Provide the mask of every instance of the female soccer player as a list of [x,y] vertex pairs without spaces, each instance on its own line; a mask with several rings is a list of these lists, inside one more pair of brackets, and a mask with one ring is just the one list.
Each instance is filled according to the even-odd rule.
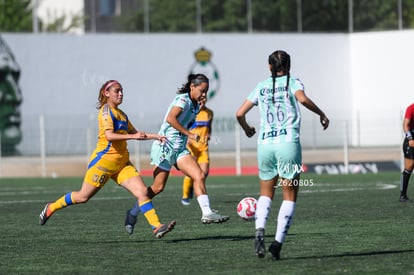
[[[194,157],[207,178],[209,171],[209,141],[211,136],[212,124],[214,115],[212,110],[206,107],[207,98],[205,98],[199,102],[200,110],[196,117],[195,121],[190,129],[191,133],[199,135],[200,139],[198,142],[194,140],[189,139],[187,143],[187,148]],[[185,176],[183,182],[183,190],[182,197],[181,201],[183,205],[189,205],[191,199],[193,195],[193,181],[191,177]]]
[[400,177],[400,195],[399,202],[411,202],[407,195],[407,191],[410,177],[413,169],[414,169],[414,141],[413,137],[414,133],[414,104],[407,107],[405,113],[403,123],[403,130],[405,134],[405,138],[404,139],[402,148],[404,156],[404,169]]
[[279,210],[275,239],[268,248],[272,258],[277,261],[280,257],[280,251],[293,218],[299,185],[300,168],[302,164],[301,147],[299,136],[301,117],[298,102],[319,116],[323,129],[327,128],[330,121],[314,102],[305,95],[303,84],[296,78],[290,76],[290,56],[284,51],[279,50],[272,53],[268,59],[271,76],[260,82],[250,94],[238,110],[236,114],[237,119],[248,138],[255,134],[255,128],[249,125],[246,120],[246,115],[255,105],[259,105],[260,117],[260,127],[257,150],[260,184],[260,196],[258,200],[255,218],[255,251],[257,256],[261,258],[265,256],[265,246],[264,242],[265,228],[275,188],[281,185],[283,194],[283,201]]
[[143,213],[152,228],[154,234],[157,238],[161,238],[174,228],[176,222],[172,221],[168,224],[161,224],[157,214],[148,193],[148,189],[145,185],[141,176],[129,159],[129,153],[127,149],[127,140],[146,140],[153,139],[158,140],[161,145],[166,142],[165,136],[139,131],[137,131],[129,120],[127,116],[118,106],[122,103],[124,93],[121,84],[115,80],[109,80],[103,84],[99,92],[97,108],[99,111],[98,117],[99,129],[97,146],[90,158],[87,171],[82,185],[80,190],[67,193],[53,203],[47,203],[39,217],[40,225],[44,225],[51,216],[58,210],[68,206],[81,203],[85,203],[99,191],[109,179],[112,179],[118,184],[125,188],[135,196],[139,202],[139,207]]
[[[194,183],[193,190],[202,212],[201,222],[205,224],[214,223],[221,223],[227,221],[230,217],[212,211],[205,184],[205,174],[194,158],[186,148],[187,138],[199,142],[201,137],[195,133],[191,133],[189,129],[194,122],[196,116],[199,111],[199,102],[205,98],[209,87],[209,80],[204,74],[192,74],[188,76],[188,81],[178,90],[177,95],[169,106],[159,132],[159,134],[167,137],[167,142],[154,141],[151,151],[151,164],[155,166],[153,172],[154,181],[149,190],[151,198],[162,192],[168,179],[171,167],[175,166],[183,172],[187,176],[193,179]],[[125,227],[128,233],[132,234],[140,209],[135,205],[132,209],[128,210],[125,222]]]

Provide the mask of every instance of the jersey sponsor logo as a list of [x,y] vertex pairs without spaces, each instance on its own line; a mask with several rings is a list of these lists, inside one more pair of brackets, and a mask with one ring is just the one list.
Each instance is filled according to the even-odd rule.
[[272,138],[284,135],[287,135],[287,131],[286,129],[282,129],[280,130],[275,130],[263,133],[262,136],[262,140],[269,138]]
[[[262,88],[261,90],[260,88],[260,92],[259,90],[261,96],[263,96],[267,94],[273,94],[273,88]],[[277,93],[278,92],[286,92],[287,90],[285,86],[283,87],[275,87]]]

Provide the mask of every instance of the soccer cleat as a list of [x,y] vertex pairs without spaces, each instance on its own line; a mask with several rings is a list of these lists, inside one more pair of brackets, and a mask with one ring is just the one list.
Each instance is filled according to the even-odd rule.
[[225,222],[231,218],[228,216],[221,215],[216,212],[213,212],[210,214],[202,217],[201,220],[203,224],[217,223],[221,223]]
[[189,197],[187,198],[183,198],[181,199],[181,203],[186,206],[190,205],[190,202],[193,197],[194,193],[193,194],[193,189],[192,187],[190,188]]
[[47,212],[49,205],[49,203],[47,203],[42,211],[39,216],[39,223],[40,225],[44,225],[47,221],[49,217],[47,216]]
[[161,238],[166,234],[172,230],[173,230],[176,224],[176,221],[172,220],[168,225],[166,224],[161,224],[153,231],[156,238]]
[[402,202],[411,202],[413,201],[409,199],[406,195],[402,195],[401,197],[400,195],[399,201]]
[[181,201],[182,204],[186,206],[190,205],[190,199],[188,198],[182,198]]
[[128,210],[126,215],[125,224],[125,228],[128,233],[128,234],[132,234],[134,230],[134,227],[137,221],[137,216],[133,216],[131,213],[131,210]]
[[280,258],[280,253],[282,245],[282,244],[276,241],[273,241],[269,247],[269,251],[271,254],[271,259],[274,260],[279,260]]
[[265,255],[265,251],[264,236],[264,232],[265,232],[264,228],[260,228],[256,230],[255,235],[255,251],[256,255],[260,258],[263,258]]

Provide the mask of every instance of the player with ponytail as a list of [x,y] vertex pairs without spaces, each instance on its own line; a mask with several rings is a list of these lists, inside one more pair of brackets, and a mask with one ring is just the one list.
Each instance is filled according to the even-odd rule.
[[303,85],[299,79],[290,76],[290,57],[288,53],[278,49],[268,57],[268,64],[271,76],[260,82],[257,85],[237,111],[236,117],[247,137],[252,137],[256,132],[255,128],[247,122],[246,115],[254,106],[258,106],[260,113],[260,127],[257,150],[259,173],[260,191],[255,218],[255,253],[259,258],[263,258],[266,252],[264,240],[265,228],[274,194],[275,187],[282,186],[283,200],[279,210],[275,238],[269,247],[272,259],[276,260],[280,258],[281,248],[293,219],[296,201],[299,188],[299,180],[302,164],[302,159],[300,139],[300,129],[301,117],[298,102],[319,116],[323,129],[328,128],[329,120],[321,109],[309,98],[305,94]]
[[176,222],[172,221],[168,224],[162,224],[159,219],[148,193],[148,189],[144,183],[141,175],[130,161],[127,146],[127,140],[158,140],[161,144],[167,141],[165,136],[136,130],[126,115],[118,106],[122,103],[124,92],[120,83],[115,80],[109,80],[102,85],[99,91],[97,109],[99,109],[98,118],[98,141],[95,150],[91,155],[83,182],[79,191],[68,192],[53,202],[46,204],[39,216],[39,221],[40,225],[45,225],[49,218],[57,211],[72,205],[86,203],[111,179],[134,195],[137,201],[139,201],[139,207],[144,214],[153,231],[154,235],[159,239],[174,228]]
[[[154,179],[153,183],[149,189],[150,197],[152,198],[163,191],[167,182],[170,173],[170,169],[174,166],[180,170],[185,175],[193,180],[193,191],[202,212],[201,222],[205,224],[226,222],[231,217],[219,214],[210,207],[210,201],[205,184],[206,178],[206,174],[186,147],[189,139],[195,142],[200,142],[200,136],[196,132],[192,132],[191,128],[200,110],[199,102],[203,101],[206,97],[209,86],[209,79],[203,74],[190,74],[187,79],[187,82],[178,90],[176,95],[169,107],[160,128],[159,134],[167,137],[168,141],[165,143],[154,141],[151,151],[151,162],[154,166],[153,175]],[[127,211],[125,222],[125,228],[128,233],[132,235],[140,209],[135,203],[134,207]]]

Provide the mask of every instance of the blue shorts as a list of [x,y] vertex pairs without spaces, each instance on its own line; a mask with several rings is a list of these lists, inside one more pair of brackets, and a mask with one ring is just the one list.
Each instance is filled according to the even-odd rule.
[[186,148],[182,148],[181,150],[174,149],[167,143],[169,142],[162,144],[162,143],[158,141],[154,141],[154,142],[151,149],[151,164],[156,166],[166,171],[170,171],[172,166],[177,164],[178,159],[179,159],[184,156],[190,154],[190,153]]
[[301,144],[298,142],[291,143],[262,144],[258,144],[257,151],[258,164],[259,172],[259,178],[262,180],[268,180],[272,179],[277,176],[287,179],[293,179],[300,175],[302,171],[302,155]]

